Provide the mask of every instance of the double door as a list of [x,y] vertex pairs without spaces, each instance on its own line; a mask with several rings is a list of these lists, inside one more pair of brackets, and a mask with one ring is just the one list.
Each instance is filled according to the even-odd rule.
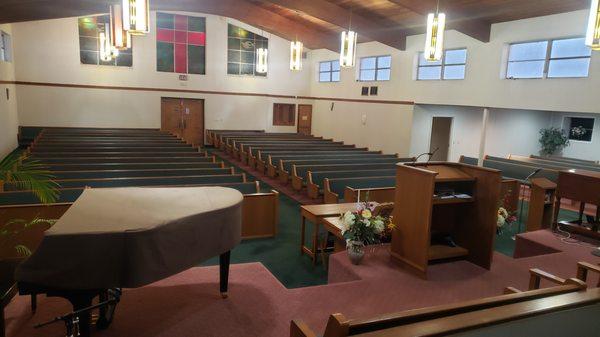
[[161,98],[161,130],[170,132],[181,138],[188,143],[194,146],[202,146],[204,138],[204,100],[194,99],[172,98]]

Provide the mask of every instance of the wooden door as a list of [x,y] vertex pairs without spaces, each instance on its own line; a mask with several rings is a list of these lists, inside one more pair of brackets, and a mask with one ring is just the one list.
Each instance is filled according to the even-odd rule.
[[308,105],[298,104],[298,133],[306,135],[310,135],[312,131],[311,127],[312,125],[312,105]]
[[188,143],[194,146],[202,146],[204,138],[204,101],[195,99],[166,98],[162,98],[161,103],[161,129],[173,133]]
[[434,161],[447,161],[450,148],[451,127],[452,123],[452,117],[433,117],[431,136],[429,153],[434,153],[430,160]]

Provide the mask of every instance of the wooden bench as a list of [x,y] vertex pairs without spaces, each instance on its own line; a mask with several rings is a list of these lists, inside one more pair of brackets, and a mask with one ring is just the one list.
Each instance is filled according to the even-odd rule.
[[107,164],[112,163],[116,164],[121,163],[133,163],[137,164],[150,163],[216,163],[216,157],[212,156],[208,157],[204,156],[187,156],[181,157],[177,156],[167,157],[168,156],[160,157],[133,157],[129,156],[113,157],[57,157],[39,158],[35,156],[31,156],[26,160],[31,160],[41,162],[48,165],[55,164]]
[[148,170],[171,169],[186,169],[221,168],[225,168],[224,162],[200,161],[202,162],[175,162],[163,161],[165,162],[143,163],[134,162],[132,163],[80,163],[70,163],[60,164],[62,163],[49,164],[45,163],[44,167],[53,172],[68,171],[94,171],[127,170]]
[[282,183],[287,183],[290,179],[291,176],[290,173],[292,171],[293,165],[316,165],[320,164],[324,165],[329,164],[366,164],[370,163],[375,164],[394,164],[398,163],[401,159],[394,157],[390,158],[368,158],[346,159],[327,159],[313,160],[309,159],[303,160],[283,160],[279,162],[279,167],[278,174],[279,178]]
[[60,171],[50,171],[56,180],[81,179],[114,178],[137,177],[157,177],[180,176],[195,176],[236,174],[233,167],[227,168],[200,168],[156,169],[137,169],[129,170],[125,169],[105,170]]
[[[370,163],[348,164],[318,164],[298,165],[296,164],[292,165],[292,170],[291,174],[292,186],[299,191],[303,188],[309,171],[337,171],[360,170],[373,170],[390,169],[395,168],[397,162],[392,163]],[[398,158],[398,162],[402,162],[405,158]]]
[[555,170],[557,171],[569,169],[581,169],[591,171],[600,171],[600,166],[596,165],[586,165],[580,164],[551,161],[542,159],[538,159],[527,157],[522,156],[510,155],[510,158],[506,158],[486,156],[486,158],[496,161],[499,161],[513,163],[517,163],[530,166],[539,167]]
[[324,185],[324,179],[330,179],[328,180],[343,178],[359,178],[376,177],[395,176],[396,171],[394,167],[390,169],[378,170],[363,170],[335,171],[309,171],[307,175],[307,181],[306,185],[307,189],[307,193],[309,197],[315,199],[319,198],[321,194],[321,190]]
[[[592,303],[600,303],[600,289],[588,291],[584,282],[576,279],[569,279],[559,285],[550,288],[511,292],[502,295],[480,299],[410,310],[364,319],[349,320],[339,313],[330,315],[323,337],[370,336],[445,336],[456,332],[469,330],[481,327],[555,311],[562,306],[556,306],[556,301],[560,300],[569,307],[576,307],[579,300],[583,306]],[[305,323],[299,320],[292,320],[290,328],[290,337],[313,337],[317,336]]]
[[600,165],[599,161],[590,160],[586,160],[575,158],[564,157],[558,156],[544,156],[530,155],[530,158],[542,159],[561,162],[572,163],[577,163],[587,165]]
[[[248,147],[246,152],[241,153],[240,156],[242,156],[242,161],[248,163],[252,167],[256,167],[256,163],[258,151],[268,149],[277,149],[291,151],[297,151],[306,150],[308,146],[289,144],[291,145],[283,145],[265,146],[261,145]],[[352,145],[326,144],[313,144],[309,146],[311,150],[316,152],[323,151],[335,151],[339,152],[346,151],[352,151],[361,150]],[[362,148],[362,150],[366,150],[366,148]]]
[[[176,176],[164,177],[160,176],[150,177],[136,177],[114,178],[80,179],[53,180],[62,188],[79,188],[90,187],[94,188],[152,186],[171,185],[211,184],[236,183],[246,182],[246,176],[244,172],[240,174],[212,175],[194,176]],[[13,183],[4,183],[4,191],[20,191],[19,187]]]
[[296,151],[257,151],[257,155],[255,157],[256,165],[256,169],[263,173],[267,172],[269,166],[273,166],[276,170],[278,160],[284,157],[289,156],[316,155],[324,156],[329,155],[334,155],[338,156],[362,154],[369,154],[373,155],[380,154],[382,153],[379,151],[368,151],[364,149],[356,149],[358,150],[342,151],[344,152],[334,151],[312,151],[308,150]]
[[331,203],[340,203],[340,196],[344,196],[345,190],[348,186],[354,189],[387,188],[394,188],[396,183],[396,175],[391,176],[371,177],[346,178],[330,179],[326,178],[324,181],[323,194],[324,203],[328,204]]
[[394,202],[395,194],[395,187],[387,187],[359,188],[355,188],[348,186],[344,189],[343,200],[346,202],[370,201],[381,203],[389,203]]

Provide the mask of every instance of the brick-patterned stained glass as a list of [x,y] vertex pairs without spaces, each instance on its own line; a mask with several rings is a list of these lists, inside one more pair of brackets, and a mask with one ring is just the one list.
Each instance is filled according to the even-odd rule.
[[262,36],[255,34],[244,29],[231,24],[228,24],[228,58],[227,73],[234,75],[245,75],[266,77],[267,73],[256,73],[256,50],[259,48],[268,48],[268,39]]
[[196,74],[205,74],[206,22],[205,17],[200,17],[180,15],[157,12],[157,71]]
[[104,24],[109,22],[109,15],[102,15],[98,16],[79,18],[78,23],[79,31],[80,61],[82,64],[101,65],[113,66],[132,67],[132,48],[120,51],[118,56],[110,61],[101,61],[100,56],[99,33],[104,30]]

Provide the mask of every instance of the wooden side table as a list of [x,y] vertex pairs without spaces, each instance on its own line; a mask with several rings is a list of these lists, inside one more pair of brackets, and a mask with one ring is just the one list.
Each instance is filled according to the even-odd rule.
[[[356,203],[342,203],[340,204],[303,205],[301,207],[301,244],[300,248],[301,254],[306,254],[310,256],[314,265],[316,265],[318,250],[320,250],[318,240],[319,227],[322,223],[323,218],[338,216],[348,211],[352,211],[356,210]],[[307,220],[313,223],[312,239],[312,243],[310,247],[306,246],[305,234],[306,222]]]

